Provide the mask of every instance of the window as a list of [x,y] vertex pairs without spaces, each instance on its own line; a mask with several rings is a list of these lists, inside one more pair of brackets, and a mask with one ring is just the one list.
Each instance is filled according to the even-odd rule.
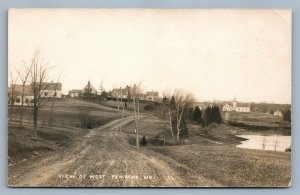
[[44,92],[44,96],[48,96],[48,92]]
[[57,95],[56,91],[53,96],[56,97]]
[[18,97],[16,100],[16,103],[20,103],[21,101]]

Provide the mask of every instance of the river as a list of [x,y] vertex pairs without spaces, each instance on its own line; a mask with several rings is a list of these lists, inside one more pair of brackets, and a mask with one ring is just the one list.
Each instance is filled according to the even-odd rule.
[[240,137],[248,139],[249,140],[242,141],[242,143],[236,147],[240,148],[257,149],[262,150],[279,151],[284,152],[287,147],[288,149],[291,145],[291,136],[279,135],[269,135],[253,134],[251,135],[247,134],[243,135],[237,135]]

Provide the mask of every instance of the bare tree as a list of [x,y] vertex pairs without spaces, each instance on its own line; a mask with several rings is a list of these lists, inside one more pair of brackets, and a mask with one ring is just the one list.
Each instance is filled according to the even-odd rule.
[[171,93],[172,93],[170,89],[166,88],[161,91],[161,92],[163,99],[161,105],[160,103],[160,108],[159,113],[161,121],[162,120],[164,120],[169,117],[169,114],[167,114],[171,111],[169,110],[167,104],[168,106],[171,97]]
[[104,79],[102,79],[99,85],[99,89],[98,100],[99,105],[103,99],[103,92],[105,91],[103,85]]
[[39,112],[39,109],[42,104],[42,96],[41,96],[47,88],[49,86],[44,84],[44,82],[46,82],[49,69],[48,64],[44,59],[40,59],[39,52],[40,51],[37,51],[32,60],[32,68],[30,72],[31,80],[31,84],[33,96],[33,116],[34,136],[38,135],[37,134],[37,124]]
[[[122,109],[121,122],[120,128],[119,130],[121,133],[122,129],[122,125],[124,116],[124,111],[125,103],[121,104],[123,105]],[[122,101],[121,100],[121,102],[122,102]]]
[[103,78],[100,83],[100,93],[101,95],[104,90],[103,84],[104,80]]
[[9,96],[10,102],[10,121],[12,121],[13,117],[13,111],[15,100],[15,88],[18,77],[16,77],[14,78],[12,73],[12,71],[10,75],[11,75],[10,91],[10,98]]
[[[187,109],[195,100],[195,98],[193,94],[189,92],[178,89],[174,90],[172,97],[173,95],[174,99],[174,106],[173,104],[172,106],[170,101],[169,111],[169,115],[170,125],[173,140],[175,140],[174,134],[175,135],[176,133],[176,141],[179,141],[180,139],[180,135],[183,129],[182,130],[183,123],[185,120],[184,115],[187,110]],[[174,129],[173,125],[174,125],[176,129]],[[175,126],[174,124],[175,122]]]
[[169,112],[168,113],[169,117],[170,129],[172,138],[175,143],[176,140],[174,136],[174,133],[172,121],[173,121],[171,112],[171,108],[169,106]]
[[131,88],[131,95],[133,100],[134,114],[135,127],[136,139],[136,145],[138,149],[139,147],[139,138],[138,140],[139,132],[138,126],[139,120],[139,105],[140,93],[141,95],[143,90],[142,88],[142,84],[141,82],[137,84],[133,84]]
[[[121,104],[122,108],[121,121],[121,126],[120,124],[119,129],[120,133],[122,130],[122,125],[124,116],[125,102],[123,102],[123,97],[124,93],[123,95],[123,90],[124,89],[120,88],[121,94]],[[118,108],[119,110],[119,105]]]
[[88,82],[85,88],[84,87],[83,95],[85,98],[90,99],[91,97],[94,98],[94,94],[92,86],[89,80]]
[[51,98],[52,102],[51,100],[51,110],[49,123],[51,127],[53,125],[53,121],[54,109],[56,99],[58,86],[60,80],[61,74],[60,74],[57,80],[57,82],[53,84],[53,81],[52,84],[54,87],[54,97]]
[[[23,61],[23,65],[24,69],[20,71],[21,70],[17,70],[17,71],[22,83],[22,88],[21,101],[20,118],[20,125],[22,125],[23,119],[23,114],[24,98],[25,88],[27,81],[28,78],[30,74],[32,66],[33,66],[33,60],[32,60],[29,66],[27,65],[25,61]],[[36,53],[33,55],[37,55],[37,51]],[[36,57],[32,58],[34,59]]]

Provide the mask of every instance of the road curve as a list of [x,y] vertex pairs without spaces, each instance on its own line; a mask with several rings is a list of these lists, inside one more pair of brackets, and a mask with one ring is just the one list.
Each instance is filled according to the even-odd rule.
[[133,116],[122,119],[118,119],[91,131],[83,137],[79,138],[74,142],[73,147],[60,151],[52,152],[48,155],[34,162],[29,160],[18,166],[8,168],[9,172],[8,185],[16,187],[31,186],[46,187],[50,186],[57,187],[143,187],[158,186],[175,187],[209,184],[214,184],[204,178],[191,176],[192,171],[187,167],[183,167],[175,161],[151,150],[146,148],[137,149],[136,147],[128,143],[128,136],[133,136],[131,139],[135,136],[123,133],[119,131],[119,126],[128,124],[133,121]]

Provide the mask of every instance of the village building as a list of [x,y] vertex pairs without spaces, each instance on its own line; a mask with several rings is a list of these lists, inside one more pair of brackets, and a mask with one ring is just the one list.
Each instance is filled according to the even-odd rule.
[[69,90],[68,95],[69,97],[74,98],[81,97],[82,95],[82,90],[80,89],[71,89],[73,90]]
[[[62,96],[61,89],[62,91],[62,84],[60,83],[52,83],[45,82],[41,83],[41,88],[40,97],[45,98],[61,98]],[[8,92],[8,104],[12,104],[12,103],[17,106],[21,106],[22,104],[23,85],[21,84],[15,84],[14,89],[13,96],[15,97],[12,97],[12,85],[9,87]],[[31,83],[30,85],[25,85],[24,88],[23,102],[23,106],[31,106],[33,101],[34,96],[33,91]]]
[[249,103],[241,103],[236,101],[236,98],[233,98],[235,99],[231,102],[233,103],[225,103],[225,104],[222,109],[225,112],[229,112],[233,111],[238,112],[250,112],[250,107]]
[[282,117],[283,115],[281,111],[278,110],[274,112],[274,116],[277,116]]
[[73,89],[68,91],[68,96],[72,98],[75,98],[91,96],[97,96],[98,92],[97,91],[92,85],[89,80],[87,84],[88,85],[85,85],[83,89]]
[[89,96],[95,96],[97,95],[97,91],[92,85],[89,80],[87,84],[82,90],[82,96],[88,97]]
[[159,92],[151,91],[147,92],[146,91],[145,98],[146,100],[151,101],[159,101]]
[[97,91],[95,87],[94,88],[90,81],[88,81],[88,82],[84,88],[82,90],[82,94],[83,96],[88,95],[97,95]]
[[62,83],[45,82],[43,82],[42,85],[42,89],[43,89],[41,93],[41,97],[46,97],[57,98],[61,98],[62,96]]
[[121,98],[123,99],[128,98],[128,90],[125,88],[114,88],[111,92],[111,96],[114,98],[121,99]]
[[[13,96],[15,97],[12,97],[12,85],[9,87],[8,92],[8,103],[9,105],[14,104],[12,105],[20,106],[22,105],[22,101],[23,85],[19,84],[15,84],[14,89]],[[23,105],[24,106],[31,106],[31,105],[33,98],[32,90],[31,89],[31,85],[25,85],[24,88]]]

